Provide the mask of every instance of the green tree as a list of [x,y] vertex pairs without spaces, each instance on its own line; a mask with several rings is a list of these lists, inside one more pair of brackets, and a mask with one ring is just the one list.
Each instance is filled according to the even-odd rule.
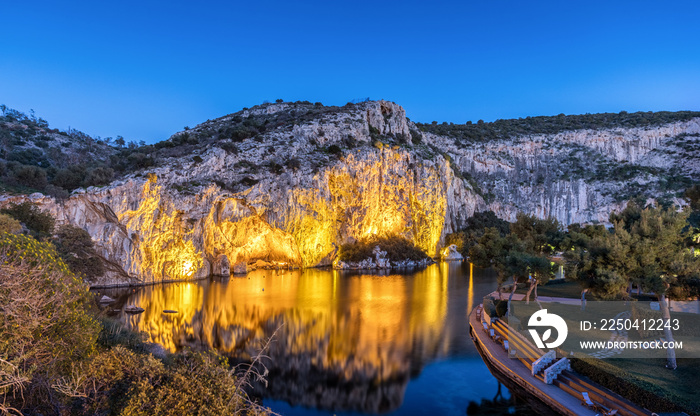
[[464,257],[468,256],[471,247],[478,243],[479,238],[484,234],[487,228],[496,228],[502,238],[510,233],[510,223],[497,217],[493,211],[485,211],[483,212],[477,212],[471,217],[467,219],[465,226],[462,230],[454,233],[448,234],[445,241],[446,245],[455,244],[460,252]]
[[598,298],[607,299],[616,298],[622,296],[628,284],[628,279],[613,268],[616,260],[612,256],[616,256],[619,265],[624,258],[624,246],[617,245],[613,247],[612,235],[602,226],[589,226],[582,229],[578,227],[571,227],[564,244],[566,249],[564,251],[565,266],[567,279],[578,282],[582,289],[581,294],[582,308],[585,309],[586,299],[586,294],[590,293]]
[[25,224],[24,225],[29,229],[31,233],[38,237],[48,237],[53,231],[55,220],[51,215],[40,210],[37,205],[28,201],[17,204],[11,204],[7,208],[0,209],[0,213],[6,214]]
[[104,274],[105,271],[103,263],[95,250],[93,242],[89,234],[81,228],[69,225],[64,225],[58,229],[53,241],[59,254],[69,267],[71,271],[77,275],[81,275],[89,280],[93,279]]
[[[517,288],[520,283],[529,282],[529,287],[527,298],[528,303],[531,294],[534,290],[536,300],[537,296],[536,289],[538,285],[547,283],[553,275],[553,269],[551,263],[546,255],[536,252],[532,249],[533,245],[530,240],[524,240],[514,233],[502,236],[500,231],[494,227],[485,228],[484,233],[469,250],[470,261],[479,267],[493,267],[497,272],[499,298],[501,296],[503,284],[510,278],[514,281],[508,301],[508,314],[511,310],[512,299]],[[529,238],[527,234],[522,234]]]
[[516,214],[516,221],[510,225],[510,232],[514,234],[526,244],[526,249],[530,252],[540,254],[553,254],[559,247],[564,239],[564,233],[561,224],[554,218],[540,219],[532,215],[521,213]]
[[[633,205],[619,215],[611,216],[614,221],[616,244],[620,246],[620,254],[615,256],[615,269],[628,273],[629,278],[638,284],[646,291],[654,293],[658,298],[664,323],[670,321],[670,312],[667,299],[690,293],[695,290],[700,279],[700,261],[691,250],[687,249],[688,233],[692,232],[687,223],[689,210],[678,212],[675,207],[665,209],[650,207],[641,210]],[[667,367],[673,369],[677,366],[674,349],[670,347],[667,351]],[[666,341],[674,341],[670,325],[664,325],[664,333]],[[628,257],[631,261],[620,260],[620,257]]]
[[[576,241],[572,248],[565,252],[569,277],[583,284],[582,302],[586,291],[590,290],[600,297],[627,297],[632,285],[656,295],[659,301],[663,320],[667,323],[670,319],[668,299],[686,299],[697,295],[700,290],[700,260],[687,245],[693,230],[688,224],[689,210],[679,211],[674,207],[664,209],[652,207],[642,208],[630,202],[624,211],[611,214],[610,219],[614,226],[614,233],[600,233],[596,230],[591,230],[587,233],[571,232],[570,242]],[[677,365],[673,348],[667,350],[667,367],[675,369]],[[674,341],[670,325],[664,325],[664,333],[666,341]]]

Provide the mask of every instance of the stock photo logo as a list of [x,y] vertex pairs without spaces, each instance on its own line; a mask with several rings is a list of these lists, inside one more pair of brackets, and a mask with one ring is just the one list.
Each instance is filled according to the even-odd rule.
[[[547,348],[556,348],[563,344],[568,334],[568,329],[565,321],[558,315],[551,313],[547,313],[547,309],[543,309],[534,313],[530,318],[528,322],[528,327],[550,327],[540,336],[536,329],[528,329],[537,347],[542,349]],[[547,341],[552,337],[552,328],[556,329],[557,333],[557,337],[554,341],[545,343]]]

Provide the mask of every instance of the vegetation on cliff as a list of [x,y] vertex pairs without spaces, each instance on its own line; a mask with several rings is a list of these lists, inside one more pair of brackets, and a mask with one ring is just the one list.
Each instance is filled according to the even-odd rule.
[[89,280],[102,275],[105,270],[103,261],[97,254],[91,237],[84,229],[69,225],[63,225],[55,231],[55,219],[49,214],[40,210],[38,206],[28,201],[17,204],[11,204],[0,210],[0,230],[13,234],[17,234],[24,230],[30,235],[42,241],[50,241],[55,245],[58,255],[66,264],[72,273],[82,278]]
[[416,123],[421,130],[439,135],[454,137],[460,143],[465,144],[469,143],[508,139],[519,136],[542,134],[555,134],[565,131],[588,129],[594,130],[659,126],[664,124],[681,121],[686,121],[696,117],[700,117],[700,112],[688,111],[670,112],[666,111],[654,112],[640,112],[630,113],[623,111],[619,113],[606,113],[575,115],[540,116],[515,119],[500,119],[493,122],[484,122],[480,120],[476,123],[468,122],[464,124],[444,123],[439,124],[435,121],[429,124]]
[[428,258],[428,255],[420,248],[405,238],[398,236],[392,236],[388,237],[377,237],[353,243],[349,243],[341,245],[338,255],[339,260],[346,262],[359,262],[368,258],[374,259],[375,255],[373,251],[376,247],[385,252],[387,259],[394,262],[406,260],[420,261]]
[[143,343],[134,334],[126,335],[102,319],[97,319],[86,285],[68,269],[51,243],[38,241],[30,236],[0,233],[0,414],[67,414],[144,415],[159,414],[170,415],[193,414],[264,414],[268,412],[249,400],[242,388],[242,384],[223,358],[212,352],[200,353],[188,351],[161,359],[148,353]]
[[[280,129],[290,129],[294,126],[317,121],[341,113],[348,113],[356,109],[356,104],[349,103],[341,107],[301,101],[286,103],[279,101],[274,104],[266,103],[212,120],[207,121],[191,129],[187,126],[183,131],[150,146],[143,142],[127,141],[122,136],[104,138],[91,136],[75,129],[64,131],[49,128],[47,121],[32,114],[28,115],[3,105],[0,108],[0,190],[22,193],[41,192],[59,198],[66,198],[71,191],[80,187],[103,186],[127,174],[161,164],[170,158],[191,157],[197,164],[203,160],[198,154],[214,145],[230,153],[238,154],[241,142],[250,139],[260,143],[264,134]],[[317,143],[317,153],[338,158],[344,149],[352,149],[360,143],[349,134],[341,143],[324,146]],[[291,158],[284,161],[270,161],[266,166],[269,171],[279,174],[285,169],[292,170],[299,169],[299,159]],[[385,137],[376,132],[371,134],[379,140],[391,141],[395,138]],[[271,105],[281,107],[279,111],[272,111]],[[322,137],[324,133],[321,128],[317,133]],[[223,188],[230,187],[223,183]]]

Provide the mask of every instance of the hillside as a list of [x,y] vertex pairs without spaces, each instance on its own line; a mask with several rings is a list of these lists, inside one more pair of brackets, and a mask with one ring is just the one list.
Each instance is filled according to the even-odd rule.
[[[35,130],[12,148],[3,148],[4,181],[25,165],[45,169],[49,186],[57,186],[58,172],[84,163],[86,175],[93,168],[111,169],[113,182],[91,183],[88,175],[62,189],[74,188],[71,198],[32,197],[60,220],[86,228],[111,269],[93,285],[132,284],[202,277],[231,267],[239,271],[260,260],[272,265],[302,267],[331,264],[341,244],[378,236],[402,235],[433,256],[442,245],[446,234],[462,229],[473,212],[491,209],[504,219],[513,219],[517,211],[555,217],[563,223],[606,221],[610,211],[621,208],[629,198],[655,198],[663,202],[673,201],[698,176],[699,113],[646,113],[539,118],[529,125],[523,119],[461,126],[413,124],[399,105],[384,101],[369,101],[335,108],[306,102],[264,104],[200,124],[154,145],[130,146],[48,130],[48,126],[34,127],[29,120],[3,120],[0,127],[14,138],[21,123],[23,131]],[[67,156],[49,157],[33,165],[18,161],[15,154],[31,151],[37,153],[58,147],[81,149],[71,154],[85,157],[78,164],[60,165]],[[49,136],[48,147],[36,146],[39,135]],[[0,205],[23,197],[0,195]]]

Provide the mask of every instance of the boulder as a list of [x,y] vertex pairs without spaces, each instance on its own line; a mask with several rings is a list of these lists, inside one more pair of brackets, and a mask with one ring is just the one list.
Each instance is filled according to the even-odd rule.
[[99,303],[106,304],[115,302],[115,299],[112,298],[106,295],[105,295],[100,298]]
[[441,259],[444,261],[460,261],[464,259],[462,255],[459,252],[456,245],[452,244],[441,251]]
[[212,274],[219,276],[230,276],[230,264],[229,260],[227,256],[222,254],[218,256],[214,262]]
[[239,275],[243,275],[247,274],[248,271],[247,266],[247,262],[245,261],[239,261],[234,264],[233,269],[233,273]]
[[129,305],[124,308],[124,312],[131,314],[137,314],[141,313],[145,311],[143,308],[133,305]]
[[268,268],[273,265],[272,264],[263,260],[257,260],[255,263],[255,267],[258,268]]

